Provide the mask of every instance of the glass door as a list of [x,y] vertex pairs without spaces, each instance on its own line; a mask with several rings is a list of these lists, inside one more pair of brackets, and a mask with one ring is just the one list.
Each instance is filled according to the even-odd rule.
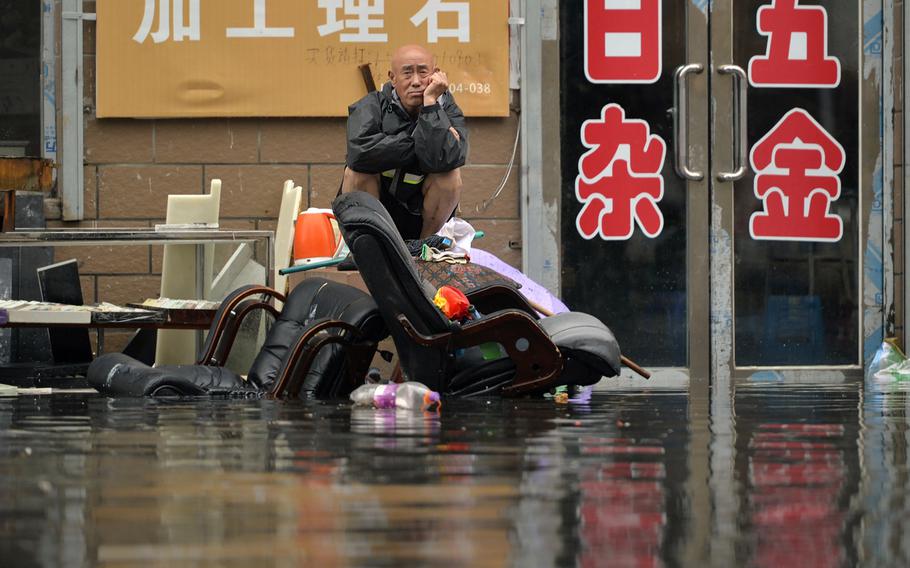
[[694,0],[585,0],[560,3],[561,148],[562,190],[561,223],[562,290],[567,306],[596,314],[614,330],[626,355],[662,372],[687,374],[690,381],[706,381],[708,376],[781,377],[825,372],[858,373],[865,346],[876,345],[881,322],[880,298],[874,292],[881,289],[881,177],[880,90],[875,68],[875,11],[858,0]]
[[[817,371],[855,373],[863,361],[863,253],[869,241],[869,209],[875,181],[874,162],[882,149],[877,126],[870,130],[867,123],[879,121],[878,77],[864,77],[863,7],[858,0],[755,0],[744,2],[714,2],[711,10],[712,104],[716,108],[711,155],[712,201],[712,339],[717,373],[732,369],[735,376],[771,379],[797,378]],[[870,312],[867,323],[874,328],[874,315]]]
[[562,290],[567,306],[595,314],[610,326],[621,343],[624,354],[653,368],[707,378],[710,350],[708,334],[709,271],[708,258],[708,84],[708,18],[704,2],[680,2],[676,0],[586,0],[560,3],[561,146],[562,192],[561,224]]

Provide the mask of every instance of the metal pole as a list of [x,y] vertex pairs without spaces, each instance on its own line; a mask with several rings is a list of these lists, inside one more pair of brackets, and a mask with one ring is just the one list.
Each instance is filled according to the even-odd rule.
[[549,206],[545,201],[542,178],[543,152],[542,120],[542,0],[524,0],[522,16],[524,20],[521,30],[521,88],[520,92],[521,108],[521,173],[522,256],[523,270],[528,276],[553,292],[558,292],[559,283],[558,260],[558,206]]
[[62,217],[65,221],[82,220],[84,214],[83,195],[84,179],[83,164],[83,110],[82,106],[83,92],[83,23],[82,0],[63,0],[63,11],[61,15],[61,35],[62,41],[61,58],[62,70],[61,74],[62,110],[62,136],[61,153],[63,161],[58,176],[58,187],[62,189],[61,198]]
[[[903,345],[906,350],[910,336],[906,330],[910,329],[910,294],[907,294],[908,285],[907,268],[910,264],[910,240],[908,236],[907,221],[910,217],[910,201],[907,196],[907,190],[910,185],[910,169],[905,165],[910,163],[910,145],[906,141],[906,133],[910,131],[910,116],[906,109],[906,102],[901,107],[903,122],[901,126],[904,135],[901,159],[904,165],[903,172],[903,200],[902,223],[903,239],[900,244],[903,249],[903,266],[902,289],[895,291],[902,298],[904,315],[903,324]],[[906,3],[901,3],[902,12],[900,16],[905,24],[900,28],[904,30],[900,48],[901,60],[904,64],[902,71],[903,80],[898,88],[904,90],[901,94],[901,100],[905,102],[906,90],[903,86],[910,74],[910,64],[907,60],[909,34],[905,30],[906,23],[910,20],[910,9]]]
[[895,152],[895,129],[900,127],[895,123],[894,104],[898,86],[894,84],[895,40],[894,4],[892,0],[883,0],[882,59],[882,110],[883,114],[882,151],[883,180],[882,193],[882,266],[883,270],[882,293],[882,311],[883,338],[894,335],[894,320],[887,315],[893,313],[896,296],[894,285],[894,252],[893,233],[895,185],[894,178],[896,157]]

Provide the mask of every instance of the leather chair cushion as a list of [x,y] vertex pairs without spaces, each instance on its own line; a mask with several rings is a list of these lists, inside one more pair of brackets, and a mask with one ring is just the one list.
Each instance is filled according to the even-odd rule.
[[620,374],[620,351],[618,343],[609,328],[593,315],[579,312],[567,312],[540,319],[539,323],[568,360],[567,371],[572,369],[568,366],[580,363],[597,373],[597,381],[602,376],[614,376]]

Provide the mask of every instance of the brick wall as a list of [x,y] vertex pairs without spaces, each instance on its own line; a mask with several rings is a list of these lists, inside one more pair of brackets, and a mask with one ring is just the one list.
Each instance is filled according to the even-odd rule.
[[[84,43],[85,105],[84,161],[85,165],[85,219],[80,223],[49,222],[51,226],[149,227],[164,221],[168,194],[205,194],[212,178],[222,179],[221,226],[226,228],[275,230],[283,180],[290,179],[305,189],[305,206],[329,207],[340,183],[345,155],[345,122],[343,118],[226,119],[222,118],[169,120],[98,119],[94,116],[95,22],[86,22]],[[500,197],[485,209],[479,208],[501,182],[511,156],[518,120],[514,113],[510,118],[469,118],[470,155],[463,172],[464,189],[460,215],[487,234],[478,244],[516,266],[520,265],[520,251],[508,245],[521,239],[517,165]],[[160,284],[161,247],[60,247],[56,252],[58,259],[78,258],[86,301],[127,302],[157,296]],[[108,339],[108,351],[120,346],[116,339]],[[86,2],[85,11],[93,11],[92,2]]]

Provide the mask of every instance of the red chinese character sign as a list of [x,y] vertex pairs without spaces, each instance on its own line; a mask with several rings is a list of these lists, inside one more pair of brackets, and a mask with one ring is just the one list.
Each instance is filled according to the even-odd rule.
[[752,214],[750,221],[750,235],[757,240],[836,242],[843,237],[843,223],[840,217],[830,212],[831,202],[840,198],[841,182],[838,176],[845,164],[844,148],[805,110],[796,108],[787,113],[751,150],[750,161],[755,174],[754,191],[756,197],[764,202],[764,210]]
[[661,0],[585,0],[584,30],[585,34],[585,75],[591,83],[655,83],[661,75],[662,54],[661,13]]
[[768,38],[765,55],[751,58],[749,64],[749,80],[753,87],[769,87],[834,88],[840,84],[840,61],[827,53],[827,12],[823,6],[801,6],[798,0],[773,0],[771,4],[760,6],[757,15],[758,32]]
[[579,174],[576,179],[576,197],[583,206],[576,219],[576,226],[580,235],[589,240],[599,235],[603,240],[627,240],[633,235],[635,222],[647,237],[654,238],[662,232],[664,220],[657,203],[663,198],[664,182],[661,174],[666,152],[665,142],[658,136],[650,133],[649,125],[644,120],[626,119],[624,109],[615,103],[603,107],[601,119],[586,120],[581,127],[581,141],[589,150],[579,158]]

